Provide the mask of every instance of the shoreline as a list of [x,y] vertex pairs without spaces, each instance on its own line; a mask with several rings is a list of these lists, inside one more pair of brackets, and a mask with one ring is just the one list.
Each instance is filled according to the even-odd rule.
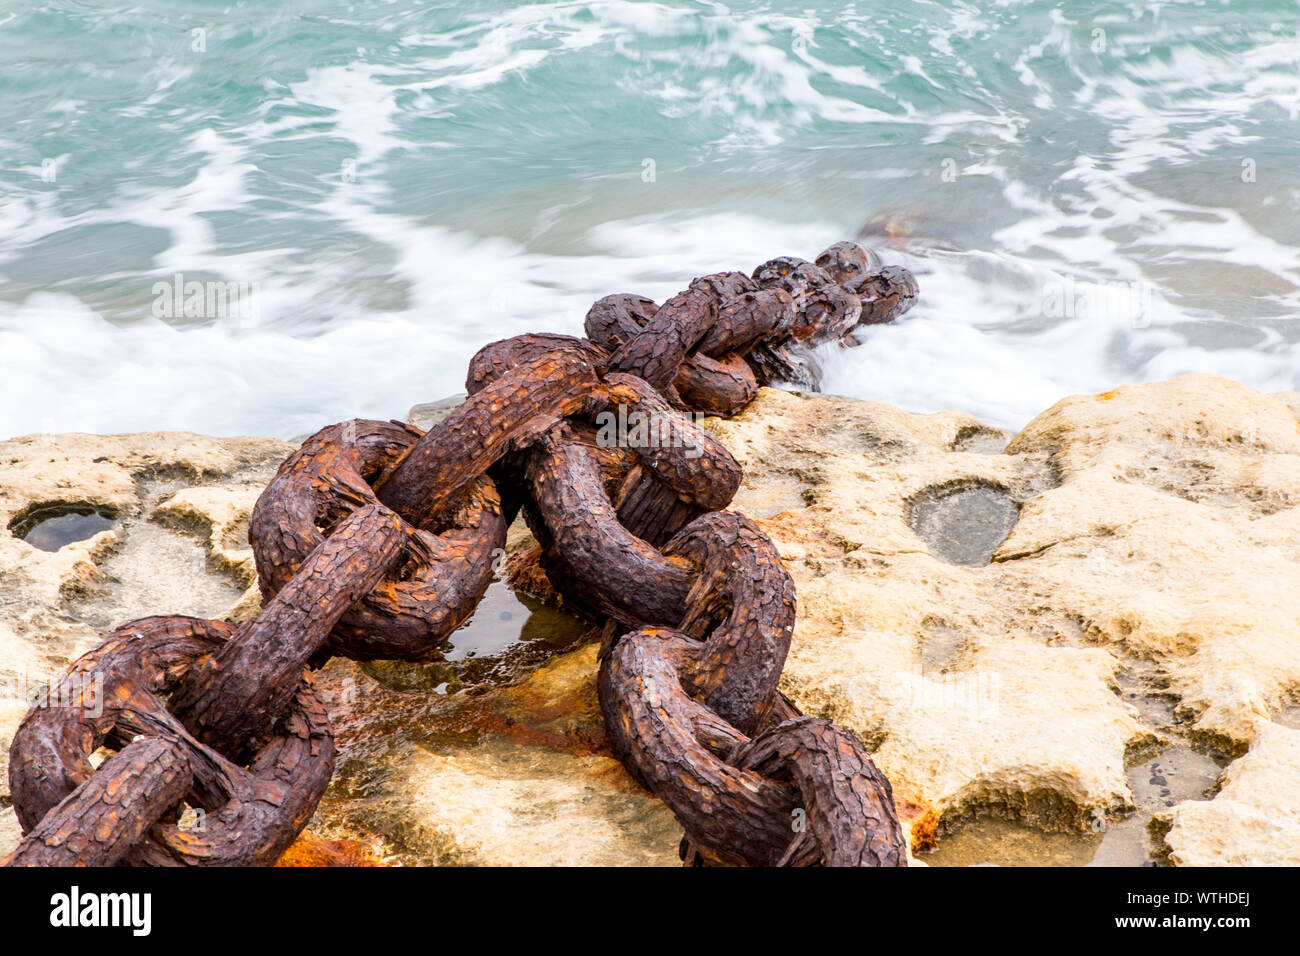
[[[763,389],[754,406],[732,420],[705,423],[742,463],[747,478],[732,507],[752,516],[777,545],[797,586],[800,614],[782,688],[810,714],[833,718],[859,735],[893,783],[912,848],[922,863],[1050,862],[1300,863],[1300,824],[1295,824],[1300,748],[1300,393],[1268,395],[1212,375],[1181,378],[1062,400],[1013,436],[962,413],[910,414],[880,403]],[[563,615],[502,593],[492,611],[526,617],[475,639],[490,644],[534,627],[526,661],[473,693],[434,693],[449,671],[333,662],[317,674],[347,760],[308,829],[319,837],[360,841],[381,862],[675,862],[672,814],[634,785],[608,751],[594,698],[594,649],[558,632]],[[0,443],[0,570],[0,665],[10,688],[37,683],[141,612],[243,618],[257,611],[251,557],[240,537],[259,489],[293,445],[271,439],[142,434],[26,436]],[[39,551],[7,531],[27,510],[62,502],[115,509],[119,526],[55,551]],[[1015,505],[1008,532],[978,554],[944,561],[931,526],[965,538],[989,516],[957,502],[948,514],[925,509],[976,488]],[[26,707],[7,696],[0,711],[4,750]],[[6,814],[0,842],[16,843],[17,824]],[[517,553],[528,541],[517,527],[508,548]],[[360,791],[377,795],[361,807],[345,795]]]

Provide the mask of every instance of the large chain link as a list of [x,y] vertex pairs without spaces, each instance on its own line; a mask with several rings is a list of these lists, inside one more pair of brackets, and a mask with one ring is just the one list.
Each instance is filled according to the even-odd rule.
[[[860,323],[889,321],[912,305],[915,280],[855,243],[837,243],[812,262],[786,257],[762,264],[751,276],[732,271],[703,277],[661,305],[637,295],[608,295],[586,315],[587,338],[529,334],[487,345],[469,364],[467,401],[427,433],[396,422],[350,421],[322,428],[285,461],[254,507],[249,530],[265,607],[243,626],[178,616],[132,621],[71,665],[43,704],[28,713],[11,744],[10,790],[25,836],[6,865],[269,865],[305,827],[332,776],[335,748],[324,709],[307,671],[335,654],[358,659],[435,660],[484,595],[509,525],[521,510],[540,547],[525,559],[573,609],[605,623],[598,688],[610,741],[631,774],[668,804],[685,830],[681,856],[688,864],[905,865],[906,851],[889,784],[854,735],[803,715],[777,689],[795,623],[795,589],[772,542],[745,516],[726,510],[743,478],[737,461],[685,411],[731,416],[750,403],[760,384],[797,377],[803,349],[845,337]],[[207,814],[203,829],[185,827],[185,806]],[[91,761],[102,747],[115,752],[96,767]]]

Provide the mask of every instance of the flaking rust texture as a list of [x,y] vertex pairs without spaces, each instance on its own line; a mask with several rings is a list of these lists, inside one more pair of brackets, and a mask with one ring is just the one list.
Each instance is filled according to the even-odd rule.
[[738,489],[743,476],[738,462],[712,435],[671,408],[663,398],[637,377],[619,373],[611,373],[606,377],[612,392],[623,399],[620,412],[607,411],[608,421],[638,415],[642,427],[629,429],[625,435],[614,435],[620,446],[629,450],[644,464],[645,469],[681,498],[705,510],[716,510],[726,507]]
[[202,742],[235,758],[263,746],[299,683],[307,663],[322,646],[345,611],[374,589],[400,559],[406,539],[399,519],[380,505],[366,505],[347,518],[308,557],[291,580],[254,620],[244,625],[240,635],[194,670],[170,703],[173,712]]
[[888,783],[873,764],[858,738],[824,721],[799,716],[772,726],[750,739],[686,692],[677,674],[692,668],[699,653],[698,645],[677,631],[646,629],[624,636],[603,664],[599,679],[600,700],[610,738],[633,774],[669,804],[685,831],[689,854],[705,863],[739,865],[905,866],[907,852]]
[[697,279],[689,288],[665,302],[643,328],[611,355],[610,368],[615,371],[631,372],[643,378],[653,388],[662,390],[671,385],[689,351],[696,345],[717,318],[718,298],[713,289]]
[[[272,865],[303,830],[331,778],[335,741],[306,669],[334,655],[430,661],[483,597],[508,525],[520,508],[541,545],[516,575],[557,591],[568,606],[604,624],[598,688],[611,745],[632,774],[668,804],[687,833],[682,855],[688,864],[905,865],[905,853],[890,788],[856,738],[826,721],[803,717],[777,689],[795,623],[795,591],[774,547],[751,520],[725,511],[743,479],[737,460],[682,412],[736,413],[772,375],[794,370],[808,346],[844,337],[857,323],[887,321],[912,304],[916,283],[854,243],[840,243],[811,263],[787,257],[768,261],[750,276],[735,271],[704,276],[661,305],[631,294],[605,297],[587,315],[588,340],[552,334],[520,336],[484,347],[469,364],[466,402],[426,433],[397,423],[354,420],[322,428],[285,461],[255,506],[249,530],[265,607],[241,627],[184,617],[150,617],[124,625],[73,665],[14,735],[9,767],[14,806],[25,834],[8,865]],[[90,761],[101,747],[116,751],[96,769]],[[186,824],[185,806],[203,816],[200,828]]]
[[902,866],[906,862],[905,841],[895,810],[891,785],[871,760],[858,738],[827,720],[799,717],[773,726],[737,748],[728,759],[739,767],[758,772],[771,779],[784,779],[801,797],[804,825],[787,850],[781,864],[822,862],[829,866]]
[[507,453],[529,445],[547,431],[557,419],[576,413],[599,399],[600,378],[587,356],[577,349],[562,348],[543,353],[514,368],[469,397],[460,407],[418,440],[395,466],[379,479],[375,486],[380,500],[409,522],[421,527],[434,518],[476,478]]
[[7,866],[113,866],[144,837],[152,823],[181,801],[192,785],[193,775],[185,745],[176,740],[159,736],[142,738],[129,744],[110,757],[85,783],[44,816],[5,862]]
[[[237,632],[231,624],[180,617],[145,618],[120,628],[100,647],[78,659],[50,693],[61,705],[37,707],[22,722],[11,746],[10,788],[26,836],[15,852],[15,862],[35,851],[31,844],[44,841],[38,824],[65,800],[94,807],[98,776],[89,759],[101,745],[124,749],[138,735],[182,744],[193,775],[184,801],[207,814],[202,829],[180,825],[171,807],[160,819],[154,803],[141,795],[153,781],[129,775],[119,787],[119,815],[114,824],[126,833],[145,832],[144,838],[113,853],[114,860],[130,865],[269,866],[301,832],[330,780],[335,750],[324,707],[308,683],[300,679],[271,739],[242,766],[196,740],[164,703],[183,683],[191,669],[221,649]],[[96,818],[90,814],[81,832]]]
[[533,530],[541,545],[547,573],[555,587],[565,595],[567,603],[598,618],[612,617],[630,624],[638,622],[661,622],[680,614],[690,583],[686,562],[668,559],[656,548],[623,527],[608,496],[599,462],[589,445],[576,439],[566,425],[544,438],[531,453],[527,474],[533,504],[537,512]]
[[[475,477],[436,526],[425,528],[403,524],[407,544],[399,575],[390,575],[343,614],[325,646],[327,652],[357,659],[393,659],[423,661],[440,659],[447,638],[470,616],[491,580],[494,553],[504,545],[508,521],[494,483],[485,475]],[[354,420],[327,427],[313,435],[284,463],[256,503],[250,523],[250,540],[258,567],[260,589],[266,602],[275,598],[329,531],[356,508],[381,505],[369,483],[399,461],[420,437],[420,431],[392,422]]]
[[469,364],[466,381],[466,392],[473,396],[520,366],[540,357],[556,351],[564,351],[584,357],[596,372],[605,372],[609,358],[608,349],[603,347],[594,339],[590,341],[578,337],[549,333],[530,333],[491,343],[474,355]]
[[[793,312],[793,300],[783,290],[763,291],[743,273],[730,273],[715,286],[732,294],[718,309],[714,321],[690,353],[680,361],[672,384],[661,390],[678,406],[727,417],[743,409],[755,396],[758,382],[742,353],[789,320]],[[616,294],[597,301],[588,312],[584,326],[590,339],[611,352],[618,352],[645,331],[660,309],[651,299],[628,294]],[[709,296],[714,287],[706,285],[701,295]]]
[[675,393],[686,407],[711,415],[730,417],[746,407],[757,394],[758,382],[752,369],[740,354],[728,354],[716,359],[702,353],[696,355],[690,363],[683,365],[674,382]]
[[863,309],[858,322],[863,325],[873,325],[891,322],[911,307],[919,291],[915,279],[910,272],[900,267],[891,266],[859,277],[846,283],[845,287],[858,296]]
[[698,518],[669,542],[664,553],[688,559],[696,573],[679,628],[690,637],[703,642],[700,652],[682,676],[684,688],[742,732],[750,735],[765,721],[775,703],[777,685],[789,650],[795,618],[795,589],[772,543],[749,518],[732,513],[716,512]]
[[722,864],[776,865],[795,836],[790,825],[799,802],[791,790],[779,782],[729,764],[726,759],[732,748],[746,742],[744,735],[686,692],[679,677],[680,669],[691,666],[698,652],[698,644],[677,631],[647,628],[623,636],[602,665],[598,685],[602,711],[611,742],[632,773],[670,806],[689,838],[710,862]]

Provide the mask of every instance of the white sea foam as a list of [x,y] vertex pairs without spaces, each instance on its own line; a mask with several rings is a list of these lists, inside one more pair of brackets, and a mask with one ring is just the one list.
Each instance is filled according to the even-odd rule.
[[[612,2],[538,3],[447,18],[399,4],[373,13],[372,37],[269,74],[261,98],[228,110],[216,84],[192,102],[186,92],[221,68],[222,44],[212,43],[204,61],[159,54],[117,110],[122,131],[145,123],[149,139],[108,174],[77,180],[98,147],[109,148],[93,86],[64,83],[46,105],[70,130],[49,149],[21,128],[0,140],[17,171],[0,196],[0,433],[181,429],[294,436],[344,418],[402,416],[411,404],[459,391],[472,352],[494,338],[541,329],[578,334],[591,301],[613,291],[641,292],[663,300],[698,275],[789,254],[810,257],[878,213],[905,234],[869,239],[919,275],[921,300],[898,324],[863,330],[859,349],[824,348],[825,390],[895,403],[918,413],[959,408],[1014,429],[1064,395],[1194,371],[1213,371],[1268,390],[1299,389],[1300,190],[1277,188],[1300,111],[1295,34],[1254,25],[1244,48],[1227,55],[1170,11],[1140,28],[1120,13],[1085,22],[1039,4],[920,3],[906,12],[811,4],[796,15],[739,5]],[[163,323],[148,313],[148,288],[177,274],[256,284],[259,322]],[[1140,291],[1132,303],[1052,311],[1053,292],[1099,301],[1120,283]],[[79,272],[79,261],[107,236],[128,238],[106,271]],[[1236,176],[1244,158],[1258,163],[1260,203]],[[292,17],[267,28],[289,30],[271,50],[291,57]],[[645,155],[660,159],[657,183],[637,180]],[[1106,29],[1106,61],[1090,47],[1095,26]],[[323,3],[312,22],[344,26]],[[355,181],[339,170],[339,156],[356,162]],[[950,157],[956,182],[937,178]],[[41,185],[48,159],[59,182]]]

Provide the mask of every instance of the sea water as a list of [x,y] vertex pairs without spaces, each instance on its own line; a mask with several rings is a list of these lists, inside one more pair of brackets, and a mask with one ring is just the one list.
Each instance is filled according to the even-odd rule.
[[825,348],[825,391],[890,402],[913,412],[961,409],[1014,429],[1061,397],[1194,371],[1219,373],[1265,390],[1300,390],[1300,7],[1292,0],[1163,3],[916,0],[905,2],[696,2],[434,3],[394,0],[248,2],[3,0],[0,28],[0,437],[35,432],[179,429],[292,437],[348,417],[400,418],[410,405],[462,390],[467,359],[487,341],[531,330],[580,334],[589,303],[613,291],[668,297],[695,276],[788,254],[812,257],[829,242],[856,235],[917,274],[922,296],[902,321],[864,331],[857,349]]

